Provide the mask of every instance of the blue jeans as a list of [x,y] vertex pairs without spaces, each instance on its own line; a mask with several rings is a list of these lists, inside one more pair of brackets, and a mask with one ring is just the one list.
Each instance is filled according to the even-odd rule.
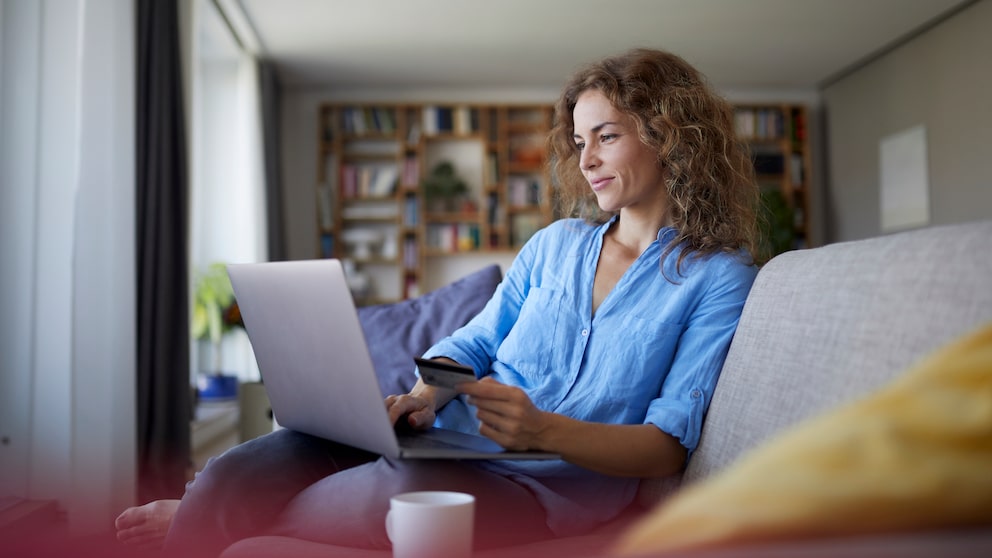
[[180,557],[216,556],[235,541],[258,535],[282,535],[335,545],[374,549],[389,549],[384,523],[390,497],[401,492],[424,490],[450,490],[470,493],[476,496],[475,548],[490,548],[550,538],[552,534],[546,526],[544,510],[529,490],[507,478],[475,466],[471,461],[437,460],[391,460],[360,450],[289,430],[280,430],[237,446],[208,462],[207,466],[189,483],[165,541],[163,555]]

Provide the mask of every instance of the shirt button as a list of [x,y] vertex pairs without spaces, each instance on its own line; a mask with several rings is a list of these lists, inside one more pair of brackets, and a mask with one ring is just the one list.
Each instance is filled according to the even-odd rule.
[[589,330],[587,329],[582,329],[581,334],[583,337],[588,336],[589,332]]
[[693,389],[690,394],[693,399],[699,399],[702,395],[701,391],[697,389]]

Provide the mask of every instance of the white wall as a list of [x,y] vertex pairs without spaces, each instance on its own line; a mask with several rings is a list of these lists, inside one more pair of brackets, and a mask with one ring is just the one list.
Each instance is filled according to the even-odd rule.
[[133,499],[135,438],[134,229],[134,49],[132,5],[111,0],[62,1],[2,0],[3,63],[0,67],[0,179],[0,252],[5,260],[0,270],[0,430],[0,496],[58,500],[76,533],[108,529],[113,516]]
[[830,238],[835,241],[850,240],[878,235],[882,232],[880,213],[879,143],[883,138],[921,124],[925,126],[928,146],[930,224],[942,224],[992,218],[992,62],[992,0],[982,0],[939,25],[825,89],[824,96],[827,116],[830,185],[828,203]]

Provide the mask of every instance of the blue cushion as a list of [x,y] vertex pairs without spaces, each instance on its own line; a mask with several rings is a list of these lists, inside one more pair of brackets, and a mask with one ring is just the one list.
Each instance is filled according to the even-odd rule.
[[482,309],[503,277],[498,265],[492,265],[419,297],[395,303],[363,307],[357,309],[383,395],[407,393],[417,381],[413,357],[422,355],[428,348],[466,323]]

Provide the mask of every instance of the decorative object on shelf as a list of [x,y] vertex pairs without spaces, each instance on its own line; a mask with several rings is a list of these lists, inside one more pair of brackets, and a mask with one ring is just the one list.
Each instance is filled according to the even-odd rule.
[[373,283],[370,276],[358,268],[353,260],[345,258],[341,260],[347,284],[356,302],[360,304],[371,297],[373,293]]
[[535,134],[522,136],[513,140],[509,147],[509,158],[510,162],[520,166],[536,168],[543,164],[546,154],[543,142],[544,139],[543,135]]
[[467,194],[468,190],[466,183],[458,176],[452,163],[445,161],[436,165],[424,180],[422,187],[428,206],[433,211],[455,211],[459,208],[461,199]]
[[368,260],[372,258],[375,253],[385,241],[382,232],[378,230],[369,228],[354,228],[343,231],[342,236],[342,240],[348,248],[348,252],[353,259],[358,260]]
[[384,238],[380,247],[380,254],[383,259],[388,260],[394,259],[398,257],[398,248],[396,236],[388,233]]
[[197,382],[200,398],[205,400],[234,398],[237,394],[237,377],[223,373],[221,344],[224,334],[238,328],[243,328],[243,322],[224,263],[212,263],[204,272],[199,274],[196,281],[191,330],[192,337],[198,340],[209,340],[212,352],[212,369],[201,373]]

